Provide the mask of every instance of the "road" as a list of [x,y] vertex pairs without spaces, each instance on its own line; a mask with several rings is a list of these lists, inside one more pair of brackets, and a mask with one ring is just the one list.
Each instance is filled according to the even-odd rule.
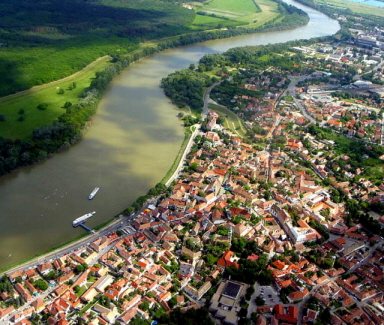
[[221,83],[223,81],[218,81],[214,83],[209,87],[205,90],[203,97],[204,102],[202,116],[204,120],[207,116],[209,111],[208,104],[210,98],[210,94],[213,88]]
[[191,148],[194,142],[194,140],[196,136],[199,132],[201,126],[200,124],[196,124],[193,126],[191,126],[195,128],[194,129],[190,138],[189,139],[182,156],[176,169],[172,175],[167,181],[165,184],[166,186],[170,186],[170,185],[173,181],[173,180],[177,178],[184,164],[185,160],[185,159]]
[[384,63],[383,59],[379,64],[370,70],[360,75],[355,75],[353,78],[353,79],[358,80],[360,80],[362,75],[368,74],[371,73],[376,70],[376,71],[380,69],[384,64]]
[[321,283],[314,286],[311,290],[309,294],[305,297],[303,299],[298,305],[298,321],[297,325],[301,325],[302,323],[302,319],[305,305],[308,300],[317,289],[322,286],[331,281],[333,280],[330,278],[328,278],[328,279]]
[[378,247],[382,245],[382,241],[377,242],[374,246],[369,248],[369,252],[368,256],[364,258],[352,267],[349,271],[351,274],[359,267],[365,264],[372,256],[374,252]]
[[[8,274],[20,270],[27,270],[31,268],[34,268],[38,265],[50,260],[53,260],[61,256],[71,252],[80,248],[92,242],[98,238],[106,235],[119,229],[122,222],[130,222],[130,220],[142,212],[142,210],[134,215],[128,218],[121,216],[105,227],[96,232],[85,237],[75,242],[71,243],[51,252],[41,256],[37,257],[18,266],[11,269],[4,273]],[[144,209],[147,207],[143,207],[143,211]]]
[[301,102],[296,98],[295,89],[297,85],[300,81],[303,81],[309,77],[309,75],[302,75],[304,76],[296,77],[292,77],[289,85],[287,89],[287,93],[292,96],[295,104],[301,111],[304,116],[313,123],[316,123],[316,120],[310,115]]

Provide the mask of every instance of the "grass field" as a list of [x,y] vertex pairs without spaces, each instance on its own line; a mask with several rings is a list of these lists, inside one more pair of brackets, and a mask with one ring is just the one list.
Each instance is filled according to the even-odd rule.
[[277,3],[269,0],[260,0],[256,1],[259,8],[257,8],[252,0],[211,0],[207,5],[197,7],[196,11],[204,12],[209,15],[214,15],[217,17],[198,15],[196,16],[192,26],[200,26],[204,24],[209,24],[213,26],[221,25],[222,27],[247,25],[247,27],[258,27],[280,15]]
[[[323,4],[340,7],[343,8],[348,8],[352,10],[353,12],[358,13],[372,15],[382,17],[384,17],[384,8],[381,8],[355,2],[343,0],[316,0],[316,3]],[[384,2],[383,5],[384,7]]]
[[251,26],[256,27],[260,26],[269,21],[279,16],[280,14],[278,10],[278,6],[277,3],[269,0],[258,0],[257,3],[259,6],[261,10],[261,12],[246,16],[245,16],[240,20],[246,20],[251,21]]
[[376,180],[383,179],[384,177],[384,166],[382,163],[381,165],[377,165],[373,167],[367,169],[362,175],[365,178],[369,180]]
[[[89,86],[92,79],[97,71],[101,71],[109,65],[110,57],[106,56],[95,61],[82,70],[73,75],[63,79],[14,94],[0,99],[0,114],[6,115],[6,122],[0,122],[0,136],[12,139],[21,139],[27,137],[35,129],[50,124],[66,111],[62,107],[65,102],[77,103],[78,98],[85,88]],[[35,107],[42,103],[47,103],[49,107],[45,110],[39,110]],[[73,82],[76,82],[76,88],[72,90],[67,89]],[[57,94],[60,88],[64,89],[64,94]],[[20,116],[24,116],[25,121],[18,121]],[[24,114],[19,114],[20,109],[24,109]]]
[[253,1],[251,0],[211,0],[205,7],[204,5],[204,10],[220,11],[221,12],[227,13],[230,15],[242,16],[242,15],[250,13],[254,13],[257,9]]
[[202,27],[214,29],[215,28],[222,28],[227,27],[238,26],[247,24],[246,22],[242,22],[237,20],[218,18],[220,17],[215,17],[197,14],[193,23],[192,27],[194,28],[198,28]]
[[241,120],[236,114],[229,110],[221,106],[220,106],[213,104],[209,104],[208,107],[218,113],[220,117],[223,121],[223,126],[227,129],[234,133],[239,135],[240,137],[244,137],[246,133],[246,130]]

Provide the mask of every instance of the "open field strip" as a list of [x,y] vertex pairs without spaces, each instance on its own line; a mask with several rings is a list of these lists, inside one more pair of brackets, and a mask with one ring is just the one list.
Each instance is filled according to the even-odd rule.
[[224,19],[222,18],[203,15],[201,15],[197,14],[193,23],[192,28],[201,29],[201,26],[208,27],[209,27],[213,29],[218,28],[219,24],[221,28],[228,27],[234,27],[243,25],[247,25],[247,23],[239,20],[228,19]]
[[211,10],[215,10],[219,9],[230,13],[232,12],[237,13],[235,12],[250,13],[255,12],[257,9],[253,1],[251,0],[212,0],[209,4],[203,7],[203,9]]
[[350,1],[336,0],[316,0],[316,3],[321,4],[343,8],[348,8],[352,10],[353,12],[358,13],[384,17],[384,8],[381,8],[368,5],[354,2]]
[[[216,15],[220,17],[224,17],[235,20],[245,22],[253,22],[253,15],[257,13],[262,14],[252,0],[213,0],[206,5],[196,10],[204,12],[208,14],[212,14]],[[193,24],[197,24],[196,17]],[[251,17],[248,19],[243,17]]]
[[241,17],[242,15],[243,14],[238,14],[231,12],[229,12],[217,9],[212,9],[208,10],[205,10],[203,11],[209,14],[214,14],[218,16],[224,17],[232,19],[236,19]]
[[[6,122],[0,122],[0,136],[11,139],[24,138],[31,134],[34,129],[50,124],[66,111],[62,108],[65,102],[77,103],[79,97],[85,88],[89,86],[92,79],[98,71],[102,71],[109,65],[110,57],[105,56],[96,60],[80,71],[70,76],[44,85],[34,87],[28,90],[4,97],[0,99],[0,114],[6,115]],[[47,103],[49,107],[45,110],[39,110],[35,107],[43,103]],[[76,84],[76,88],[72,90],[67,89],[74,81]],[[64,94],[57,94],[60,88],[64,90]],[[24,117],[25,121],[17,121],[20,116]],[[20,109],[24,110],[24,114],[19,114]]]
[[249,26],[256,27],[260,26],[269,21],[275,18],[280,15],[277,4],[274,2],[267,0],[262,0],[257,2],[262,12],[254,13],[250,15],[243,16],[243,17],[239,20],[251,22]]

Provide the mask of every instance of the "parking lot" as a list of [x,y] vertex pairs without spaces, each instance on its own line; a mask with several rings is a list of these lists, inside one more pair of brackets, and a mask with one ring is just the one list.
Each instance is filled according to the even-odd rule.
[[282,304],[282,303],[279,296],[277,292],[274,287],[268,286],[259,286],[257,283],[255,286],[255,291],[250,301],[249,302],[248,315],[249,317],[252,312],[256,312],[257,307],[258,307],[255,301],[256,297],[260,295],[265,301],[265,306],[273,306],[276,304]]
[[261,286],[260,289],[260,294],[264,299],[266,301],[265,305],[274,305],[280,303],[281,303],[280,297],[279,296],[275,289],[270,286]]

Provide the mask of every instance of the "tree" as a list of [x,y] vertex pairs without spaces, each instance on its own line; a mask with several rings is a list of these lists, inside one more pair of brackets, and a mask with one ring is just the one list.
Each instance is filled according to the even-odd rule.
[[149,309],[149,302],[147,301],[145,301],[139,305],[139,308],[144,311],[148,311]]
[[63,88],[59,88],[57,92],[57,94],[61,94],[60,95],[65,93],[64,89]]
[[68,108],[72,106],[72,103],[67,101],[66,103],[65,101],[65,105],[64,103],[63,108]]
[[135,212],[135,211],[134,207],[131,206],[127,208],[123,211],[125,215],[130,215]]
[[255,301],[257,305],[261,306],[265,305],[265,300],[260,295],[256,297]]
[[172,310],[177,304],[177,297],[174,295],[168,302],[168,304]]
[[253,285],[252,285],[248,287],[246,291],[246,295],[245,296],[246,300],[250,300],[252,295],[253,294],[255,290]]
[[46,103],[40,103],[37,107],[37,109],[42,110],[46,110],[48,108],[48,104]]
[[36,281],[33,284],[34,287],[43,291],[45,291],[48,287],[47,283],[44,280],[40,279]]
[[18,114],[23,115],[25,112],[25,110],[21,108],[18,112]]
[[325,269],[329,269],[333,267],[334,261],[334,259],[332,258],[325,258],[321,260],[320,266]]
[[76,266],[74,270],[75,273],[78,274],[84,272],[88,267],[88,265],[86,264],[80,264]]
[[6,121],[6,116],[4,114],[0,114],[0,122],[2,122]]
[[204,257],[204,259],[206,262],[208,266],[213,266],[217,261],[219,259],[211,254],[206,254]]

